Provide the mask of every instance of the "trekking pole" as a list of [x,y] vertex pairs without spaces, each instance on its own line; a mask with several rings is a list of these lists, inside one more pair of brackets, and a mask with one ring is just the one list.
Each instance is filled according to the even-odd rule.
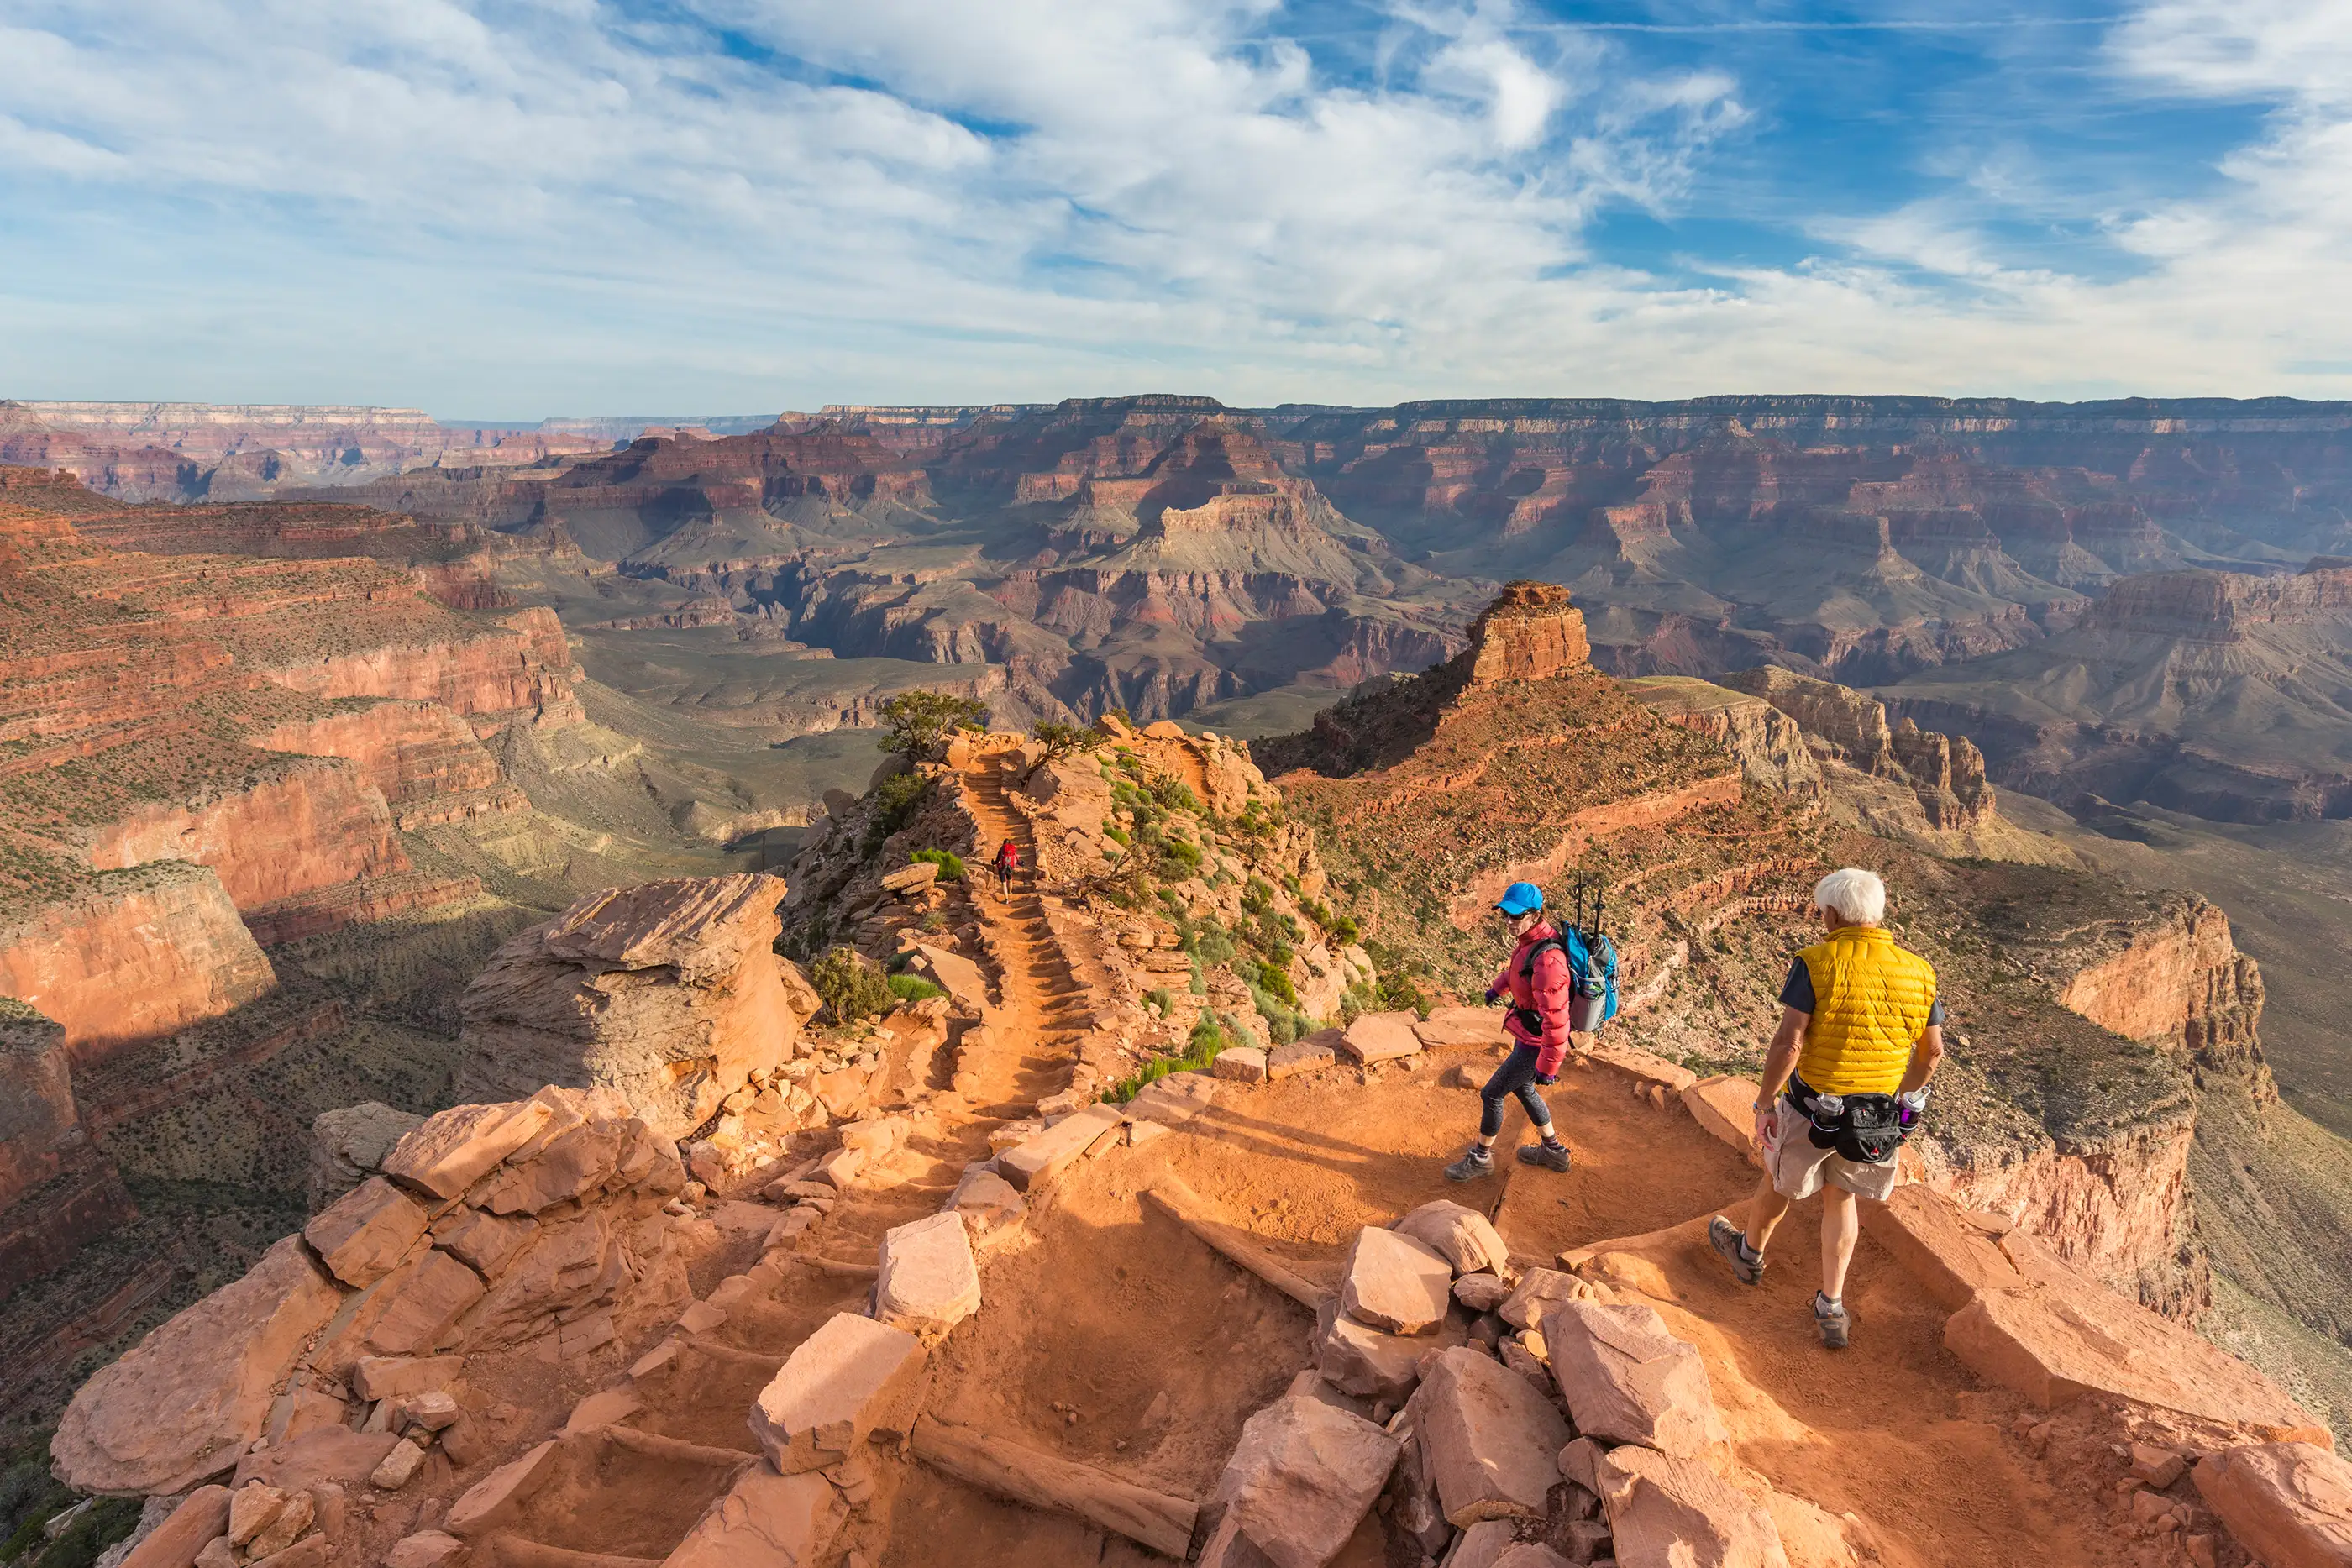
[[1601,936],[1602,905],[1605,898],[1605,884],[1596,884],[1594,904],[1592,915],[1592,925],[1588,935],[1596,942]]

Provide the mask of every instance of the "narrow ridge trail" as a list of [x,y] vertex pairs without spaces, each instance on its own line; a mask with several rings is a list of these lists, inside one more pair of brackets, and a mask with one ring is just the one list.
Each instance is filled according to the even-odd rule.
[[966,804],[978,827],[975,861],[992,860],[997,845],[1011,838],[1024,861],[1008,898],[996,894],[993,871],[975,865],[972,903],[1000,969],[1000,1001],[987,1017],[985,1044],[962,1051],[958,1067],[979,1080],[968,1097],[988,1115],[1027,1115],[1038,1101],[1068,1086],[1078,1042],[1092,1020],[1086,989],[1055,936],[1037,868],[1037,847],[1031,821],[1010,804],[997,763],[1003,753],[987,753],[962,771]]
[[[747,1417],[760,1392],[795,1348],[836,1312],[863,1311],[885,1233],[940,1210],[967,1164],[989,1156],[988,1134],[1006,1120],[1034,1114],[1037,1100],[1068,1087],[1078,1042],[1093,1021],[1086,988],[1054,934],[1047,894],[1036,885],[1034,833],[1006,799],[991,755],[962,775],[981,846],[968,890],[998,971],[999,1003],[985,1010],[984,1028],[968,1031],[957,1067],[978,1076],[968,1113],[940,1116],[890,1155],[888,1180],[852,1182],[789,1250],[760,1251],[760,1231],[741,1229],[721,1250],[723,1278],[697,1280],[698,1302],[637,1357],[624,1380],[579,1402],[560,1437],[558,1462],[489,1540],[499,1561],[655,1568],[687,1537],[707,1507],[759,1460]],[[1011,898],[998,897],[982,860],[1008,836],[1022,849],[1024,863]],[[854,1541],[887,1528],[872,1521],[850,1531]],[[722,1205],[751,1218],[750,1203]]]

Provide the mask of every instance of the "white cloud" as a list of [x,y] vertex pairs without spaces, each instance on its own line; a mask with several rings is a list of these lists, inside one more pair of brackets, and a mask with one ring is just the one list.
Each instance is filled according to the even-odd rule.
[[594,0],[0,0],[0,192],[16,221],[0,281],[0,394],[419,400],[455,414],[1043,396],[1157,386],[1253,401],[1516,393],[1654,395],[1782,388],[2032,392],[2327,390],[2279,378],[2297,360],[2352,361],[2340,300],[2352,227],[2352,37],[2346,6],[2161,0],[2113,37],[2107,90],[2273,105],[2264,137],[2226,162],[2218,191],[2095,218],[2140,269],[2105,282],[2009,260],[1988,219],[2050,196],[2015,149],[1979,164],[1953,193],[1816,224],[1822,256],[1799,266],[1718,269],[1712,287],[1675,286],[1595,260],[1586,235],[1606,203],[1685,213],[1722,145],[1756,126],[1744,84],[1720,68],[1644,72],[1590,35],[1522,26],[1507,5],[1394,2],[1366,78],[1321,69],[1276,0],[692,0],[634,20]]

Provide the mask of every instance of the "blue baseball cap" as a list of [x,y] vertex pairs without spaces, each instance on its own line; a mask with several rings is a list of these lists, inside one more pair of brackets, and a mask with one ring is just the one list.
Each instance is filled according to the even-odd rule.
[[1493,907],[1511,917],[1543,908],[1544,896],[1540,889],[1531,883],[1518,882],[1508,886]]

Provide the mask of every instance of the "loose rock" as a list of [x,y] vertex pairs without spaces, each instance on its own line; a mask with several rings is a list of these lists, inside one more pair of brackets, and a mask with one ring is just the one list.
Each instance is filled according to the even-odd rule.
[[1542,1331],[1552,1373],[1580,1433],[1611,1444],[1638,1444],[1685,1458],[1727,1439],[1697,1347],[1671,1334],[1654,1309],[1640,1304],[1606,1305],[1577,1301],[1554,1301],[1545,1310]]
[[920,1340],[908,1332],[854,1314],[837,1313],[796,1348],[758,1398],[751,1416],[751,1428],[779,1472],[791,1475],[835,1464],[861,1452],[868,1434],[877,1429],[903,1433],[911,1429],[926,1353]]
[[875,1295],[876,1315],[882,1322],[907,1330],[931,1343],[981,1309],[981,1282],[962,1214],[952,1209],[889,1229],[884,1238]]
[[1212,1501],[1226,1508],[1226,1520],[1277,1568],[1321,1568],[1340,1552],[1383,1488],[1399,1455],[1399,1442],[1376,1425],[1313,1397],[1292,1396],[1276,1401],[1250,1417],[1215,1489]]
[[1559,1410],[1524,1379],[1477,1351],[1465,1347],[1447,1351],[1432,1359],[1407,1410],[1427,1470],[1438,1492],[1446,1520],[1459,1529],[1487,1519],[1541,1517],[1549,1490],[1558,1483],[1557,1456],[1570,1434]]
[[1424,1243],[1446,1258],[1457,1275],[1482,1271],[1498,1277],[1510,1270],[1508,1248],[1486,1215],[1447,1200],[1436,1200],[1412,1210],[1393,1226],[1397,1232]]
[[1342,1311],[1361,1323],[1391,1333],[1411,1335],[1428,1333],[1444,1318],[1451,1301],[1452,1266],[1435,1249],[1410,1237],[1372,1227],[1360,1228],[1347,1260],[1341,1299]]

